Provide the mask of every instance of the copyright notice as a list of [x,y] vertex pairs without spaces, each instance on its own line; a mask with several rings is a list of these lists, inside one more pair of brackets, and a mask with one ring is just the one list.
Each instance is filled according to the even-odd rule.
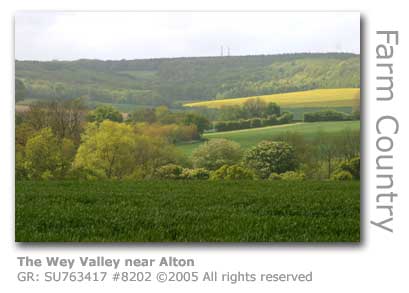
[[273,283],[312,282],[313,278],[313,271],[301,272],[262,272],[207,270],[201,271],[198,267],[196,260],[192,258],[179,258],[170,256],[166,256],[158,258],[136,258],[132,259],[128,258],[107,258],[102,256],[94,257],[63,258],[57,257],[31,258],[27,256],[16,257],[18,265],[20,269],[17,274],[17,280],[20,282],[43,282],[47,283],[72,282],[102,282],[127,283],[132,282],[139,283],[146,282],[169,283],[198,283],[202,282],[211,283],[221,282],[231,284],[258,282]]

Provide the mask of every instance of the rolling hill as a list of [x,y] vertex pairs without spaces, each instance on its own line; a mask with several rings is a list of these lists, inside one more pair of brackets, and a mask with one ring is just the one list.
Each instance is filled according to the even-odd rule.
[[86,59],[74,61],[15,61],[15,78],[22,81],[27,89],[25,99],[43,100],[59,98],[65,99],[86,96],[93,102],[152,106],[163,105],[178,107],[186,103],[215,99],[234,98],[321,89],[342,88],[360,88],[360,55],[345,53],[303,53],[296,54],[210,57],[196,57],[107,61]]

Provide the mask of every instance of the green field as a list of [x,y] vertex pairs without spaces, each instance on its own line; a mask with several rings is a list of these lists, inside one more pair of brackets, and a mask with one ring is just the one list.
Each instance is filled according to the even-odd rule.
[[167,242],[265,242],[271,241],[286,242],[360,242],[360,181],[339,182],[333,181],[191,181],[152,181],[120,182],[100,181],[96,182],[44,181],[33,182],[17,181],[16,185],[15,224],[16,241],[20,242],[53,241],[79,241],[90,242],[97,241],[112,242],[116,241]]
[[[335,133],[345,129],[356,130],[360,130],[360,121],[343,121],[339,122],[324,122],[302,123],[297,123],[274,126],[265,127],[222,132],[217,132],[204,134],[204,139],[223,138],[238,142],[243,148],[248,148],[255,145],[262,140],[268,140],[290,131],[302,133],[308,138],[312,138],[317,131],[324,131],[330,133]],[[180,144],[177,147],[187,154],[191,154],[193,150],[204,142],[194,142],[196,143]]]
[[301,107],[352,107],[359,104],[360,94],[360,88],[338,88],[336,89],[318,89],[306,91],[302,91],[267,95],[254,96],[241,98],[225,99],[188,103],[183,105],[187,107],[198,107],[219,108],[225,106],[240,105],[252,98],[259,98],[264,101],[277,103],[279,106],[288,108],[292,107],[296,108]]

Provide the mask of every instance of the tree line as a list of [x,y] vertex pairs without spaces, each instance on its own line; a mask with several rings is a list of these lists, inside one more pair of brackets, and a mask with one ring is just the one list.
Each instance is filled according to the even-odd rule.
[[[16,180],[79,179],[83,180],[102,179],[132,180],[153,179],[286,179],[291,180],[318,179],[328,179],[347,180],[359,178],[359,133],[347,130],[337,133],[317,132],[312,141],[307,141],[302,133],[290,133],[264,141],[249,149],[242,149],[238,143],[224,139],[209,140],[196,149],[190,158],[175,146],[178,137],[190,129],[187,139],[199,133],[197,124],[183,124],[187,121],[195,122],[195,117],[190,113],[178,113],[174,115],[163,107],[155,110],[155,119],[149,123],[138,120],[123,122],[114,108],[98,108],[89,112],[79,100],[33,104],[30,110],[16,117]],[[157,121],[169,121],[173,122],[169,124],[162,124]],[[173,123],[182,120],[181,124]]]

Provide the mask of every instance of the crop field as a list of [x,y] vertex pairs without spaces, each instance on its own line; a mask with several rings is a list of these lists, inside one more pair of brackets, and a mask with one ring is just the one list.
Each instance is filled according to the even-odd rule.
[[340,88],[336,89],[321,89],[305,91],[293,92],[278,94],[256,96],[240,98],[226,99],[215,100],[183,104],[187,107],[198,107],[219,108],[224,106],[241,105],[249,99],[257,97],[264,101],[277,103],[279,106],[287,108],[308,107],[314,108],[321,107],[327,108],[338,107],[351,107],[355,106],[359,103],[360,95],[360,88]]
[[126,182],[100,181],[96,182],[48,181],[16,181],[15,236],[18,242],[50,241],[119,242],[137,241],[142,242],[335,242],[360,242],[360,181],[295,181],[144,181]]
[[[360,130],[360,121],[341,121],[337,122],[323,122],[301,123],[297,123],[257,128],[220,132],[208,133],[204,134],[204,138],[208,139],[217,138],[224,138],[238,142],[243,148],[248,148],[253,146],[263,140],[270,140],[277,136],[281,135],[287,132],[296,132],[304,134],[308,140],[308,138],[313,138],[318,131],[328,132],[330,134],[339,132],[345,129],[356,130]],[[195,142],[193,143],[179,144],[177,147],[187,154],[191,154],[191,152],[204,142]]]

